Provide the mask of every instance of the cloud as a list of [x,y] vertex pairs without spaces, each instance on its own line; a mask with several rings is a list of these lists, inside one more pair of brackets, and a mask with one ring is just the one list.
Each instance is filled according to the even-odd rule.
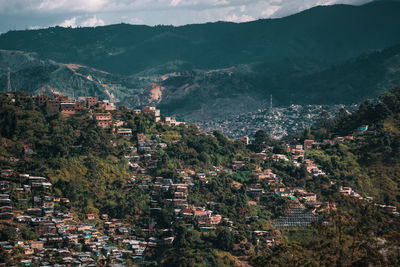
[[246,15],[239,15],[239,16],[235,14],[231,14],[233,15],[229,15],[224,18],[225,21],[234,22],[246,22],[254,20],[254,18],[250,16]]
[[180,4],[181,0],[172,0],[170,4],[172,6],[176,6]]
[[274,15],[280,8],[279,6],[272,6],[270,7],[269,7],[261,12],[262,17],[264,17],[268,18]]
[[104,21],[102,19],[98,19],[97,16],[92,16],[94,17],[89,18],[81,23],[80,26],[84,27],[88,27],[103,26],[105,25]]
[[80,27],[90,27],[103,26],[106,24],[105,23],[102,19],[98,19],[97,16],[92,16],[94,17],[85,18],[79,17],[75,17],[68,19],[64,20],[63,22],[59,24],[59,26],[64,27],[69,27],[73,28]]
[[59,26],[64,27],[70,27],[75,28],[77,27],[77,23],[76,22],[77,18],[75,17],[73,17],[73,18],[65,20],[61,23],[60,22]]

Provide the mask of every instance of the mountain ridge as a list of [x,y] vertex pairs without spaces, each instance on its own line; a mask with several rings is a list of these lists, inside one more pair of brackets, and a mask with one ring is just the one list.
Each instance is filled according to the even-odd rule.
[[[0,35],[0,48],[36,52],[45,57],[64,63],[78,63],[120,74],[133,74],[151,67],[175,60],[191,62],[195,68],[206,69],[227,67],[254,62],[267,62],[275,66],[274,62],[280,62],[286,58],[298,56],[318,62],[317,67],[326,67],[325,61],[330,64],[358,56],[361,53],[384,48],[400,42],[400,23],[397,18],[400,7],[399,2],[377,2],[361,6],[350,6],[344,5],[316,7],[284,18],[260,20],[244,23],[217,22],[176,27],[172,26],[148,26],[121,24],[92,28],[64,28],[58,27],[27,31],[13,31]],[[331,19],[342,18],[333,23]]]

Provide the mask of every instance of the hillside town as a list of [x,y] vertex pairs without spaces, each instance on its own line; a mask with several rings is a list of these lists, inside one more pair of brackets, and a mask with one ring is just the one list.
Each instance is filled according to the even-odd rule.
[[[290,166],[296,169],[304,169],[310,177],[326,177],[332,186],[339,182],[314,162],[309,156],[310,152],[326,149],[331,146],[353,142],[360,136],[371,134],[367,125],[361,125],[354,135],[339,137],[321,142],[309,139],[300,144],[287,144],[285,153],[281,154],[274,153],[274,147],[266,147],[261,153],[253,153],[242,160],[232,160],[229,166],[215,166],[211,169],[195,169],[190,166],[174,169],[178,176],[174,178],[168,178],[151,175],[151,171],[160,161],[155,155],[172,144],[183,142],[179,137],[169,139],[162,135],[147,133],[134,133],[123,120],[113,120],[113,113],[117,111],[115,105],[107,101],[100,101],[94,97],[83,98],[78,101],[57,95],[52,97],[41,95],[34,100],[51,114],[56,113],[67,117],[88,112],[90,118],[100,127],[115,134],[116,138],[129,142],[132,144],[122,157],[127,161],[126,169],[131,175],[122,189],[127,192],[135,188],[140,188],[149,198],[148,212],[140,228],[128,221],[111,217],[107,214],[93,213],[80,214],[73,210],[69,199],[64,196],[62,192],[55,190],[52,179],[36,174],[26,174],[17,169],[2,169],[0,185],[0,222],[12,225],[24,233],[25,240],[5,241],[0,244],[3,253],[18,254],[21,266],[30,266],[37,264],[43,266],[55,263],[71,266],[124,265],[134,263],[142,263],[152,258],[158,246],[172,246],[176,235],[172,227],[184,221],[186,230],[204,233],[216,231],[220,224],[227,225],[232,232],[237,228],[232,218],[222,216],[216,210],[218,203],[208,202],[204,205],[197,205],[192,202],[191,192],[207,187],[210,182],[224,175],[237,175],[253,166],[249,183],[232,182],[231,187],[238,189],[245,188],[249,206],[260,210],[265,209],[261,200],[264,196],[278,197],[287,201],[287,210],[280,216],[271,221],[272,229],[258,228],[257,224],[250,224],[257,217],[245,217],[256,243],[268,246],[275,246],[281,243],[281,233],[279,229],[287,227],[308,227],[312,222],[325,220],[323,214],[336,208],[335,203],[320,199],[316,192],[309,191],[302,187],[289,186],[282,177],[276,173],[277,166]],[[142,110],[134,110],[134,114],[147,116],[156,123],[176,127],[184,127],[185,123],[163,115],[154,107],[143,107]],[[358,193],[346,185],[341,185],[337,188],[341,194],[366,202],[373,202],[373,198]],[[395,206],[376,203],[384,211],[394,215],[399,215]],[[160,223],[160,213],[167,208],[173,210],[173,216]],[[35,152],[27,145],[24,150],[27,157],[31,157]],[[249,145],[249,138],[242,138],[242,142]],[[21,160],[17,158],[8,158],[9,162]],[[200,135],[215,136],[200,131]],[[13,94],[8,96],[14,102]]]

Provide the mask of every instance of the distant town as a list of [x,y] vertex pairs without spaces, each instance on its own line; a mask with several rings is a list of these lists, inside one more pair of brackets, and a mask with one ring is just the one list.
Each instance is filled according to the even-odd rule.
[[272,137],[276,139],[280,139],[285,136],[296,133],[310,127],[318,122],[323,111],[327,112],[331,118],[335,117],[342,108],[344,108],[349,111],[352,111],[356,109],[358,105],[292,105],[288,107],[277,107],[262,109],[256,111],[238,115],[232,115],[222,120],[218,120],[196,121],[195,123],[201,127],[204,131],[209,132],[215,130],[221,130],[226,136],[237,139],[243,136],[247,136],[252,137],[257,130],[264,130]]

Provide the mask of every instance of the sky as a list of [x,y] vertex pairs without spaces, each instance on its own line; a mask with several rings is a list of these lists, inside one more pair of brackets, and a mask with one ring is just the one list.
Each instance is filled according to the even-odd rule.
[[12,30],[18,30],[44,28],[58,25],[65,27],[89,27],[120,23],[155,25],[180,25],[220,21],[243,22],[264,18],[277,18],[287,16],[318,5],[347,4],[358,5],[372,1],[370,0],[0,0],[0,34]]

